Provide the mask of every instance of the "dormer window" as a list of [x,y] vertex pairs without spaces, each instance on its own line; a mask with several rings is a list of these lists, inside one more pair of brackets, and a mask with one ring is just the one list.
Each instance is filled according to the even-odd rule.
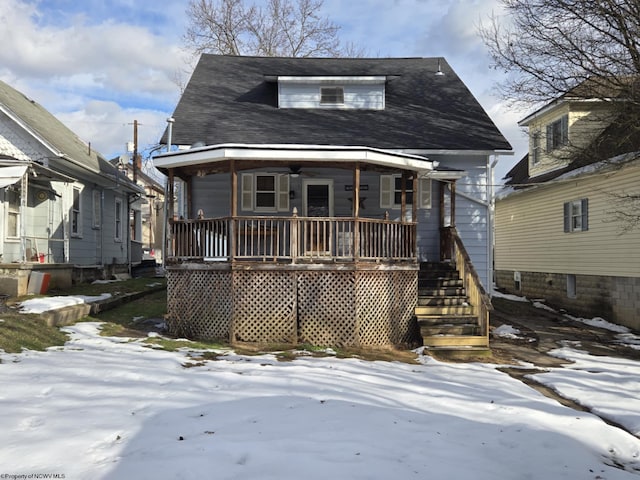
[[334,105],[338,104],[340,105],[344,104],[344,87],[320,87],[320,103],[324,105]]
[[568,115],[563,115],[561,118],[547,125],[546,132],[547,152],[550,152],[568,143]]
[[532,157],[532,164],[536,166],[539,162],[540,164],[541,156],[540,133],[541,132],[536,132],[533,134]]
[[267,76],[267,81],[278,81],[278,108],[323,109],[385,110],[385,89],[387,80],[387,76],[357,76]]

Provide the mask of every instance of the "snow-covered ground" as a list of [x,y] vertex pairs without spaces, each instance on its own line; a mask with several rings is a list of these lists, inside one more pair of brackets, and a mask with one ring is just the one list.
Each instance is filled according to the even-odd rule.
[[[48,478],[37,474],[49,474],[68,479],[328,479],[624,479],[640,477],[640,439],[591,415],[564,407],[488,364],[447,364],[425,357],[422,365],[347,359],[303,357],[290,362],[280,362],[272,355],[249,357],[228,352],[219,359],[198,364],[184,352],[167,352],[149,347],[138,340],[99,336],[99,323],[80,323],[64,329],[72,334],[68,344],[42,352],[26,351],[20,354],[0,354],[0,473],[6,478]],[[583,400],[589,398],[595,409],[604,411],[631,430],[638,431],[639,363],[586,355],[568,347],[557,354],[579,361],[570,368],[556,369],[537,377]]]

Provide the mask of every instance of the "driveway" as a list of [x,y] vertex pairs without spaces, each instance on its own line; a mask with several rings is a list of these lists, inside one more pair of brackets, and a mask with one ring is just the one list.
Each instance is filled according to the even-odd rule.
[[[527,301],[515,301],[495,296],[492,301],[495,308],[491,315],[491,346],[494,360],[505,365],[499,369],[524,382],[533,388],[565,405],[577,410],[591,411],[582,405],[562,396],[556,391],[536,381],[533,375],[568,365],[568,361],[553,355],[553,351],[566,347],[571,347],[595,356],[622,358],[640,362],[640,337],[631,332],[624,333],[613,330],[616,326],[602,322],[604,328],[588,324],[562,312],[556,312]],[[603,417],[606,422],[620,427],[621,426]]]

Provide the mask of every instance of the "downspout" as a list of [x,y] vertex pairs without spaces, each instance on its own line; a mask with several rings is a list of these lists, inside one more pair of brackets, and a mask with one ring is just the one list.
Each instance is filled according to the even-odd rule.
[[495,211],[494,170],[500,158],[496,155],[495,159],[489,164],[490,156],[487,157],[488,171],[488,197],[489,204],[488,209],[488,263],[487,286],[486,290],[490,297],[492,297],[494,293],[494,250],[495,234],[494,230],[495,224]]
[[20,243],[21,255],[20,255],[22,263],[25,263],[27,261],[26,256],[26,218],[27,208],[28,186],[28,177],[29,173],[28,168],[23,175],[21,179],[20,213],[19,215],[20,227]]
[[105,229],[103,224],[104,222],[104,205],[105,201],[104,194],[104,188],[102,188],[100,198],[100,219],[102,224],[100,226],[100,239],[101,263],[103,274],[104,275],[105,262],[104,241],[104,233]]

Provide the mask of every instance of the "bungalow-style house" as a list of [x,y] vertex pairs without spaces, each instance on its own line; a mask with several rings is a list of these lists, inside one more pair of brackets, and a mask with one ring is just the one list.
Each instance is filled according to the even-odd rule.
[[129,225],[130,212],[140,209],[138,200],[144,192],[130,181],[99,154],[79,138],[39,104],[5,83],[0,83],[0,293],[13,296],[40,292],[45,277],[51,287],[68,285],[72,282],[106,277],[116,273],[128,272],[131,264],[140,261],[142,244],[133,241],[131,231],[140,235],[140,222]]
[[629,195],[640,195],[640,138],[623,125],[624,117],[617,116],[622,99],[612,102],[578,94],[577,89],[536,111],[519,122],[529,130],[529,152],[506,176],[506,188],[498,194],[496,201],[495,258],[496,283],[499,288],[515,294],[544,299],[551,305],[588,318],[596,316],[640,330],[640,229],[630,223],[629,218],[638,217],[637,200],[633,201]]
[[366,59],[243,57],[204,54],[200,60],[176,108],[162,142],[179,147],[154,158],[155,165],[169,177],[169,198],[177,197],[177,212],[171,202],[167,237],[168,325],[173,334],[254,342],[280,342],[362,346],[424,344],[431,347],[487,347],[489,300],[485,289],[491,276],[490,168],[495,156],[512,148],[458,76],[442,58],[388,58]]

